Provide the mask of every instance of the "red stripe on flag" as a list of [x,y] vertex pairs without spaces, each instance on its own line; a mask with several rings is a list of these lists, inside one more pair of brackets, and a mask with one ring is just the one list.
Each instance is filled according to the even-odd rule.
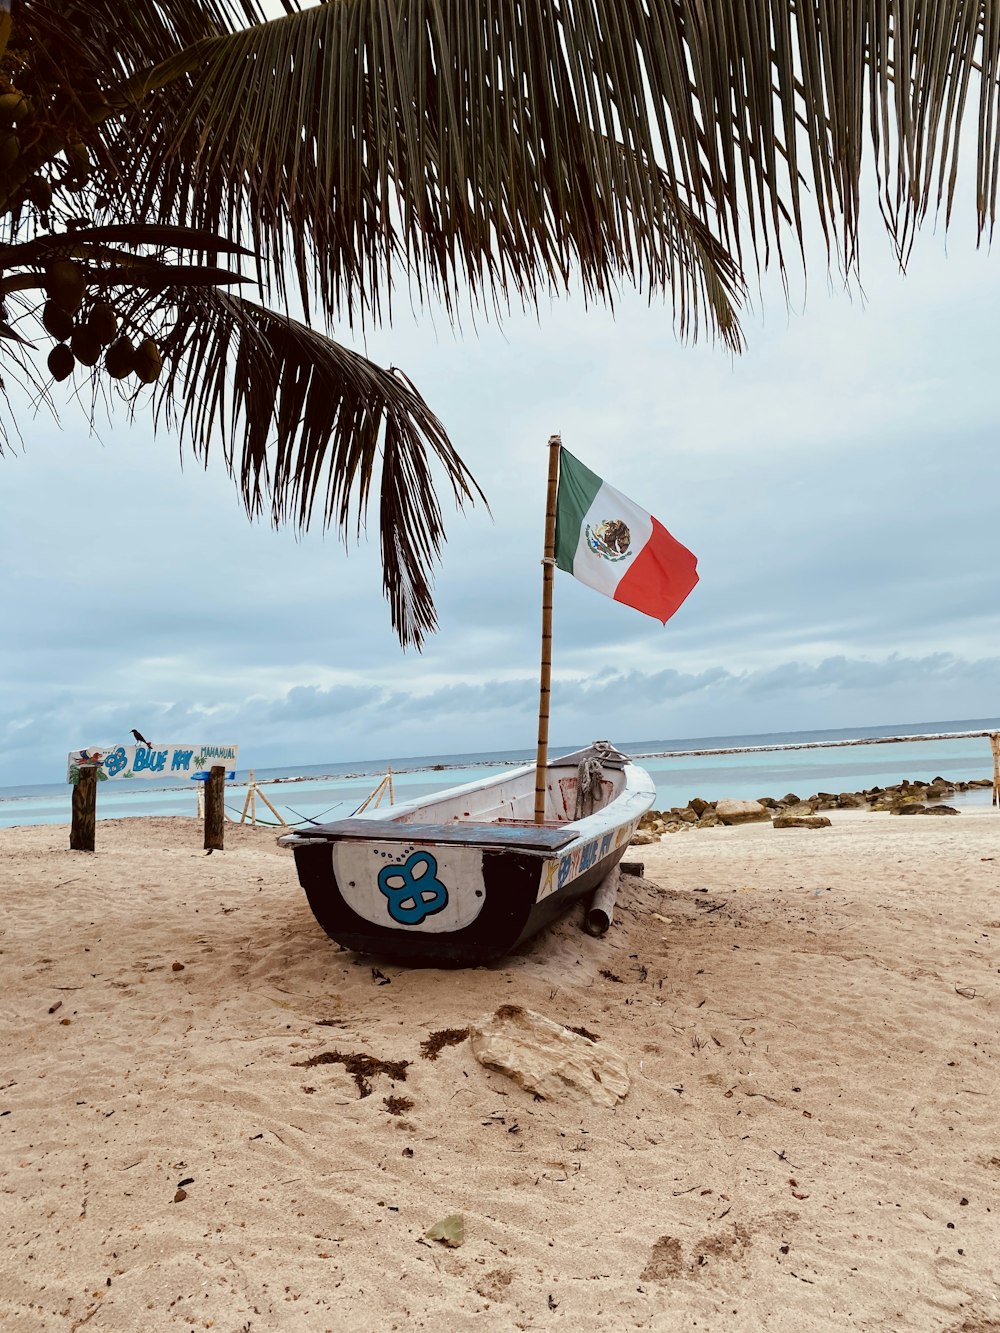
[[652,535],[617,587],[613,598],[665,623],[675,613],[698,582],[696,557],[672,536],[656,518],[652,518]]

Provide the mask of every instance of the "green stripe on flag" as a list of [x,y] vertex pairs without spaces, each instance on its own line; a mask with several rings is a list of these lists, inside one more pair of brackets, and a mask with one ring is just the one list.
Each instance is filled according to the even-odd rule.
[[574,573],[574,562],[584,518],[603,483],[599,477],[565,449],[561,447],[557,500],[556,549],[556,565],[569,573]]

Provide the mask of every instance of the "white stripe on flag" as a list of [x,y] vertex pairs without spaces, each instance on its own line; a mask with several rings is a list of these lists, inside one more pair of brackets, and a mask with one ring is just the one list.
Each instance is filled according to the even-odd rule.
[[[606,483],[602,484],[584,518],[574,559],[573,573],[576,578],[613,599],[619,583],[650,539],[653,531],[651,517],[626,497]],[[627,555],[623,558],[612,558],[592,548],[595,531],[602,523],[620,519],[628,527],[630,539]]]

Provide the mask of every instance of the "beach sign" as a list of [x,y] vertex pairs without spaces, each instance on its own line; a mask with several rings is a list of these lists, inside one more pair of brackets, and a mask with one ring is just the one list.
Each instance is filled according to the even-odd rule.
[[109,747],[91,747],[70,752],[68,758],[67,781],[74,785],[78,784],[81,768],[96,768],[98,780],[134,778],[151,779],[187,779],[204,782],[208,771],[214,766],[226,766],[228,779],[234,776],[238,751],[238,745],[208,745],[173,744],[161,746],[121,745]]

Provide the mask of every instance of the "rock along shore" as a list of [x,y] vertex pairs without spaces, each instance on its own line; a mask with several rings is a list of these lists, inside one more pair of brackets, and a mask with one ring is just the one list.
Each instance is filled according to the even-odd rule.
[[695,797],[684,807],[647,811],[632,842],[640,846],[657,841],[662,834],[746,823],[770,821],[776,828],[829,826],[831,821],[820,812],[828,810],[864,809],[896,815],[947,815],[960,813],[944,802],[956,792],[992,787],[990,778],[953,782],[936,776],[932,781],[906,780],[885,788],[876,786],[862,791],[846,793],[819,792],[804,799],[791,792],[780,798],[765,796],[752,800],[720,800],[712,802]]

